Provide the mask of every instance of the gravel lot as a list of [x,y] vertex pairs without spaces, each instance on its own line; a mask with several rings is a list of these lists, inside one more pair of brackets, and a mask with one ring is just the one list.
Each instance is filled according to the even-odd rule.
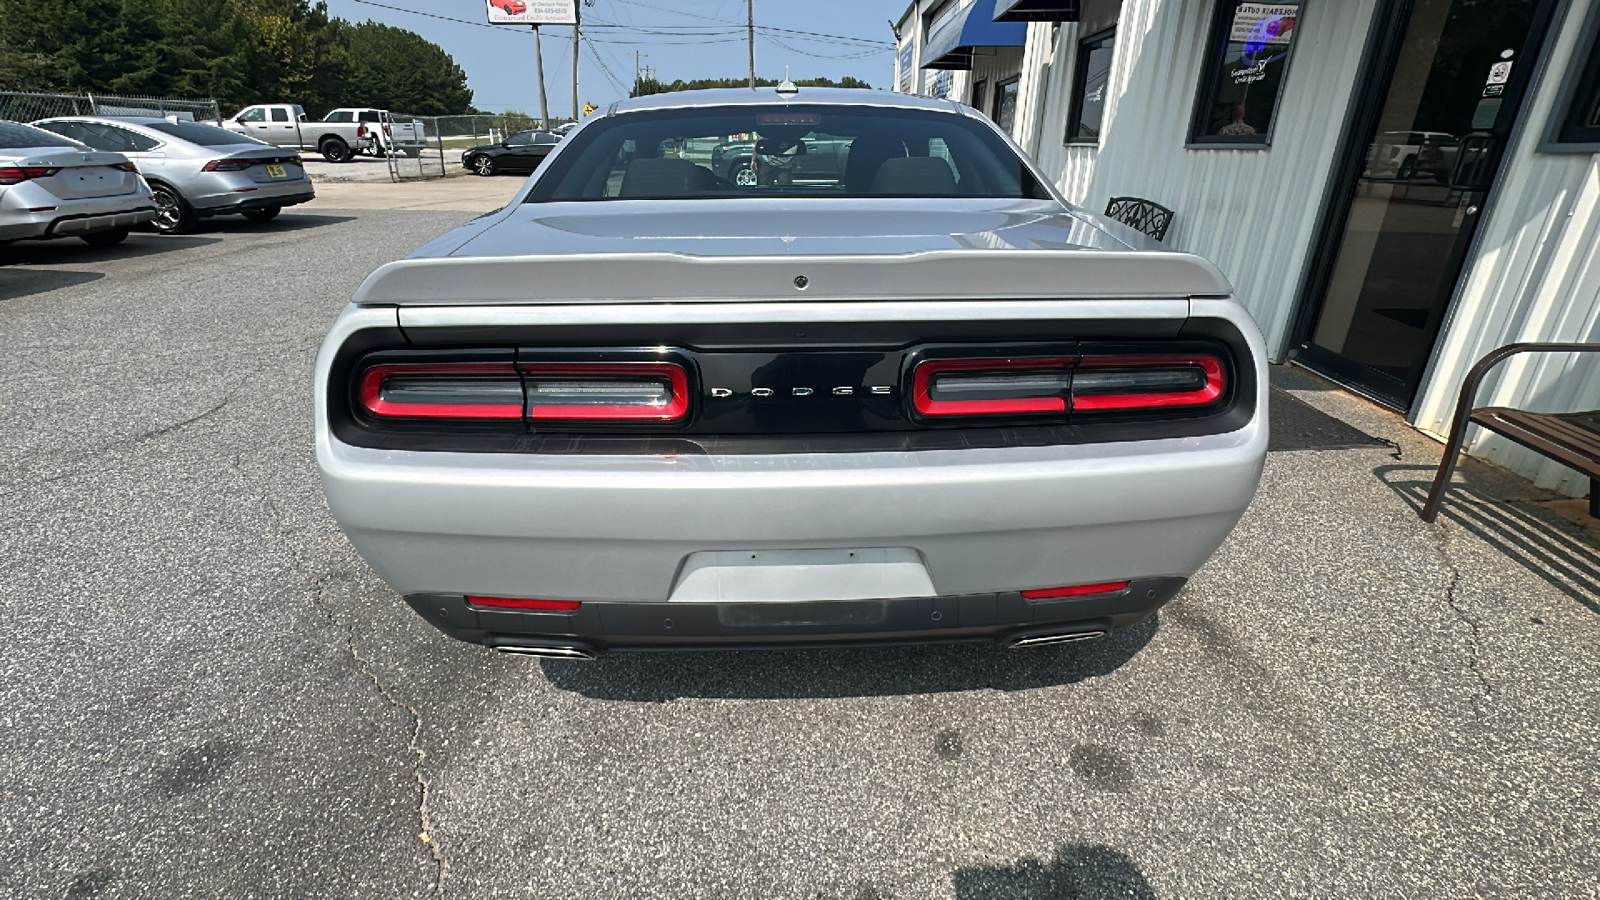
[[310,365],[323,332],[365,273],[468,217],[468,212],[289,212],[265,226],[223,219],[184,239],[137,235],[121,248],[93,249],[74,241],[0,248],[0,761],[0,897],[746,897],[787,898],[1600,897],[1600,562],[1592,536],[1557,512],[1572,508],[1484,466],[1469,465],[1439,528],[1414,515],[1438,451],[1389,416],[1289,370],[1274,376],[1303,400],[1395,443],[1394,447],[1273,453],[1260,496],[1224,550],[1157,619],[1095,645],[1006,653],[983,647],[610,657],[591,664],[511,659],[448,640],[418,619],[359,560],[325,511],[311,453]]

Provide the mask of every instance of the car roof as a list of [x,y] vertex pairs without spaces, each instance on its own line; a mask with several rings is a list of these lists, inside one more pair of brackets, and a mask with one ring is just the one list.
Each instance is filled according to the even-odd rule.
[[759,87],[753,90],[749,88],[724,88],[662,93],[619,101],[606,110],[608,115],[648,110],[683,108],[783,104],[873,106],[887,108],[936,110],[951,113],[962,108],[953,102],[888,91],[848,88],[800,87],[796,92],[779,94],[774,87]]
[[[172,124],[166,118],[158,117],[122,116],[73,115],[49,117],[38,121],[76,121],[99,122],[109,124],[153,125],[154,124]],[[214,123],[196,121],[195,124],[212,124]]]

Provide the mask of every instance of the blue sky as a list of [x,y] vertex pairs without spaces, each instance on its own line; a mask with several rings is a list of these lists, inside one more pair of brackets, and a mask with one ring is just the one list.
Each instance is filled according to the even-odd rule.
[[[635,50],[647,55],[641,61],[663,80],[743,76],[747,71],[744,0],[596,0],[582,11],[593,50],[586,46],[580,56],[580,100],[600,106],[625,96],[634,76]],[[758,77],[780,78],[787,64],[793,78],[852,75],[884,89],[891,85],[893,68],[892,33],[887,20],[898,17],[908,3],[903,0],[755,0],[755,24],[790,31],[757,33],[756,64]],[[327,0],[331,14],[356,22],[368,19],[413,30],[442,46],[466,70],[477,107],[497,111],[513,108],[538,114],[531,33],[525,28],[468,24],[447,19],[486,24],[484,0],[376,0],[381,6],[354,0]],[[543,56],[552,115],[567,116],[571,105],[571,29],[550,27],[543,30]],[[876,43],[847,43],[792,33],[797,31],[843,36]],[[431,14],[437,18],[401,11],[393,7]]]

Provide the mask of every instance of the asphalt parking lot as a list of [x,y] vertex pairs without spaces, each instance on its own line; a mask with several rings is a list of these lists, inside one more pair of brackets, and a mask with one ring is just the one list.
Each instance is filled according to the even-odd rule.
[[1155,619],[1097,644],[1005,653],[986,647],[616,656],[589,663],[519,660],[448,640],[425,624],[364,567],[324,509],[312,455],[311,364],[323,332],[364,275],[473,214],[467,210],[325,208],[258,225],[223,219],[186,238],[136,235],[119,248],[91,249],[73,240],[0,249],[0,768],[0,897],[742,897],[787,898],[1600,897],[1600,555],[1573,507],[1482,465],[1468,465],[1438,527],[1415,516],[1438,450],[1390,416],[1290,369],[1273,375],[1295,397],[1391,444],[1271,453],[1260,495],[1220,555]]

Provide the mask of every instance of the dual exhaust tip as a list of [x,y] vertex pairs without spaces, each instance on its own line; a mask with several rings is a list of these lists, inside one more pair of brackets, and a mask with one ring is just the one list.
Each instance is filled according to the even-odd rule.
[[[538,658],[580,660],[594,660],[599,654],[593,647],[575,643],[551,643],[524,642],[495,644],[492,649],[503,654]],[[1026,634],[1012,638],[1007,645],[1011,650],[1091,641],[1105,637],[1108,632],[1103,628]]]

